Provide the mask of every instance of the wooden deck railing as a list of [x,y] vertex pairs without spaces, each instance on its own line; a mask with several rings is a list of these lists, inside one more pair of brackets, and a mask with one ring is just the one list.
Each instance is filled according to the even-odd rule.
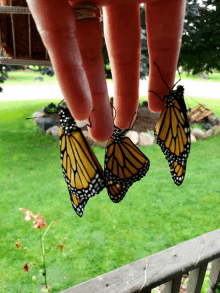
[[163,284],[163,293],[177,293],[180,289],[182,275],[190,272],[187,287],[187,292],[190,293],[194,292],[197,293],[201,291],[201,289],[209,261],[212,261],[210,275],[210,286],[207,293],[213,293],[220,282],[220,229],[216,230],[185,242],[125,266],[80,284],[61,292],[62,293],[138,293],[151,292],[151,289]]

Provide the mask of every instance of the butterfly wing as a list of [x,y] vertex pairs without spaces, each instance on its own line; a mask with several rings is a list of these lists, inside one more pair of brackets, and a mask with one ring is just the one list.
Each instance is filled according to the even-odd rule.
[[107,188],[108,194],[111,200],[116,203],[120,202],[124,197],[126,193],[129,188],[134,182],[138,181],[145,176],[149,168],[150,164],[148,159],[132,142],[127,136],[121,139],[114,139],[113,135],[109,140],[106,147],[105,162],[105,168],[104,172],[105,182]]
[[185,161],[179,162],[174,161],[169,164],[170,168],[170,172],[172,176],[172,178],[176,185],[181,185],[184,179],[186,170],[186,163]]
[[84,200],[77,198],[69,189],[70,198],[72,205],[72,206],[77,214],[81,217],[83,216],[84,209],[86,204],[88,200],[89,199],[84,199]]
[[65,180],[67,184],[73,207],[77,213],[76,209],[79,205],[80,213],[82,215],[86,202],[87,204],[88,199],[98,194],[104,187],[104,183],[103,172],[101,167],[92,149],[88,143],[82,132],[80,128],[78,128],[69,134],[65,134],[64,130],[61,126],[60,142],[60,146],[62,169]]
[[[190,131],[186,108],[183,96],[183,87],[178,85],[177,90],[171,92],[167,100],[164,104],[164,107],[161,113],[161,115],[155,129],[154,135],[155,135],[156,142],[160,147],[165,156],[168,161],[173,180],[174,180],[175,184],[179,185],[183,182],[185,174],[186,166],[187,159],[190,151]],[[177,163],[182,171],[182,173],[176,165]],[[181,173],[181,175],[177,175]]]

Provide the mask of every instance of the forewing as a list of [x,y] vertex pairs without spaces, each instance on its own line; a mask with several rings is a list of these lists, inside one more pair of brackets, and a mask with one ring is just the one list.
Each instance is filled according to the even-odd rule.
[[[190,132],[189,123],[186,111],[186,108],[183,96],[183,91],[173,91],[173,97],[172,101],[167,101],[164,105],[160,118],[156,126],[155,131],[155,136],[156,142],[160,147],[165,156],[168,161],[173,180],[178,186],[182,183],[185,175],[186,165],[187,160],[190,150]],[[175,171],[180,167],[180,171]],[[178,165],[174,167],[175,163]]]
[[111,137],[106,146],[105,164],[105,168],[104,175],[108,194],[111,200],[116,203],[120,202],[124,197],[127,191],[132,184],[140,179],[145,176],[149,168],[150,164],[148,159],[132,142],[128,137],[126,137],[116,142]]
[[70,135],[66,135],[61,133],[60,142],[61,159],[64,178],[67,184],[69,190],[74,196],[82,201],[86,200],[94,196],[100,192],[104,187],[103,171],[100,165],[97,160],[93,151],[86,140],[81,131],[77,130],[76,131],[72,131]]

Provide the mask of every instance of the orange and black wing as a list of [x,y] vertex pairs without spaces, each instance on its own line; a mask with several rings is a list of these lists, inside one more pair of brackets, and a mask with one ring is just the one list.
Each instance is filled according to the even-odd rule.
[[77,214],[81,217],[83,216],[83,213],[86,203],[87,205],[88,199],[85,199],[85,200],[77,198],[74,194],[72,194],[74,193],[69,190],[70,197],[72,205],[72,206]]
[[103,171],[92,149],[88,143],[86,139],[79,128],[72,131],[69,135],[65,133],[61,126],[60,141],[60,147],[62,168],[63,172],[64,178],[67,184],[73,207],[77,213],[77,207],[80,206],[80,214],[82,215],[83,210],[88,199],[98,194],[104,187]]
[[128,137],[124,137],[120,139],[116,138],[115,140],[114,135],[109,139],[106,147],[105,162],[104,176],[108,194],[111,200],[116,203],[120,202],[124,197],[126,193],[129,188],[134,182],[138,181],[145,176],[149,168],[150,164],[148,159],[132,142]]
[[170,172],[175,183],[175,184],[179,186],[183,182],[185,175],[186,167],[186,163],[185,161],[179,162],[174,161],[169,164],[170,168]]
[[161,115],[155,129],[154,135],[155,135],[156,142],[160,147],[165,156],[168,161],[173,180],[174,180],[175,184],[179,185],[183,182],[186,168],[186,164],[187,160],[190,150],[190,129],[186,109],[185,103],[183,97],[183,91],[181,86],[179,86],[176,91],[172,91],[168,97],[168,100],[164,103],[164,107],[161,113]]

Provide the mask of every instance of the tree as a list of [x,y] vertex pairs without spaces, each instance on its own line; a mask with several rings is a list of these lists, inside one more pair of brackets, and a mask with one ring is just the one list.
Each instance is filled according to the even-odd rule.
[[[187,71],[196,74],[203,72],[210,72],[214,69],[220,70],[220,33],[219,35],[220,27],[220,0],[203,0],[199,2],[196,0],[188,0],[187,5],[182,40],[182,44],[180,54],[179,63],[178,65],[183,67]],[[145,59],[142,58],[142,62],[146,68],[149,66],[148,58],[147,44],[144,40],[144,36],[146,35],[145,18],[145,14],[144,7],[141,7],[141,11],[142,45],[142,53],[145,57]]]
[[197,0],[188,0],[187,5],[186,14],[182,39],[182,43],[179,61],[179,65],[183,66],[184,69],[189,72],[192,71],[193,74],[197,74],[201,72],[210,72],[214,69],[220,70],[220,33],[219,35],[220,27],[220,0],[203,0],[201,4],[198,3]]

